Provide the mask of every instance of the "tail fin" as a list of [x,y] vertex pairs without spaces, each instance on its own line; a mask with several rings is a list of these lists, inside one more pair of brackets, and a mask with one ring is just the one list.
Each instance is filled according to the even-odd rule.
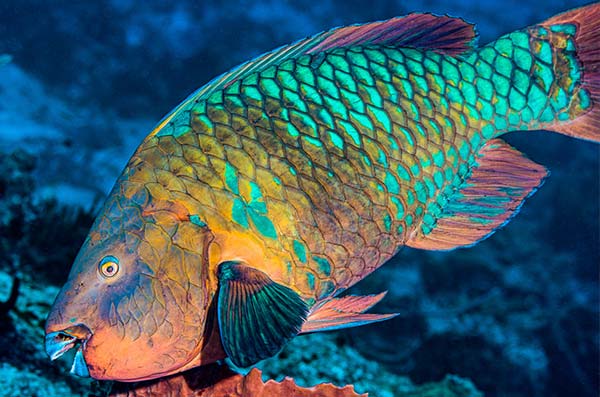
[[[576,9],[552,17],[539,25],[555,33],[566,32],[574,26],[576,30],[574,35],[575,55],[579,63],[579,70],[581,77],[579,89],[575,89],[575,94],[571,99],[570,112],[574,118],[545,126],[545,128],[571,136],[600,143],[600,3],[596,3]],[[567,43],[564,51],[573,51]]]

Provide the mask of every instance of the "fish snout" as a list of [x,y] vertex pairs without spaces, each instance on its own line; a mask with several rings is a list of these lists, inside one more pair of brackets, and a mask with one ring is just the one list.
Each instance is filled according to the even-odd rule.
[[75,375],[82,377],[89,377],[89,372],[83,354],[83,350],[87,342],[93,334],[89,328],[83,324],[76,324],[65,329],[46,334],[45,339],[45,348],[47,353],[51,360],[55,360],[71,349],[77,347],[77,349],[70,372]]

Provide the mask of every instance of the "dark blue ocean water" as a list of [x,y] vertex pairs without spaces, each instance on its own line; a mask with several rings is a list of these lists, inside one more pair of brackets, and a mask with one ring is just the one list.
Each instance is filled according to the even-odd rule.
[[[0,315],[0,396],[37,395],[41,396],[86,395],[88,386],[67,376],[68,362],[53,367],[45,357],[41,340],[44,317],[89,226],[95,208],[104,198],[134,149],[155,123],[190,93],[215,76],[263,52],[335,26],[384,19],[418,10],[456,16],[477,24],[480,43],[486,43],[505,33],[539,22],[563,10],[587,3],[582,1],[409,1],[273,0],[204,2],[192,0],[173,2],[130,0],[78,1],[3,0],[0,7],[0,75],[0,302],[7,299],[14,276],[22,280],[16,305]],[[353,363],[336,361],[336,352],[351,348],[364,370],[409,377],[415,384],[437,381],[452,373],[469,380],[487,396],[596,396],[598,392],[599,321],[598,290],[600,233],[599,146],[557,134],[540,131],[508,134],[506,140],[551,171],[551,176],[508,226],[474,248],[436,253],[404,249],[395,259],[353,288],[356,293],[390,292],[377,309],[402,313],[398,318],[384,323],[335,333],[319,346],[315,337],[307,348],[315,351],[298,366],[293,350],[266,364],[266,373],[292,375],[308,383],[320,381],[355,382],[360,390],[383,396],[371,388],[379,382],[375,374],[357,375]]]

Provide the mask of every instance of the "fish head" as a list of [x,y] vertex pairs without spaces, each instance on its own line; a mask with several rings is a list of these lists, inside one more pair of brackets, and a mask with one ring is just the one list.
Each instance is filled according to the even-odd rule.
[[[209,308],[214,293],[208,285],[206,249],[210,242],[210,232],[205,228],[185,222],[167,211],[150,211],[137,205],[125,205],[121,199],[109,198],[75,260],[67,281],[57,296],[47,319],[46,328],[46,351],[53,360],[72,348],[77,349],[71,373],[106,380],[133,381],[151,379],[178,372],[188,366],[203,353],[212,330]],[[211,350],[215,360],[222,358],[218,348]]]

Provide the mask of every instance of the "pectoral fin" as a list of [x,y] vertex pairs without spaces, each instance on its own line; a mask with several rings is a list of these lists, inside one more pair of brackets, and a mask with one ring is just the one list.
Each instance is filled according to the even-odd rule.
[[225,351],[235,365],[245,367],[276,354],[290,339],[298,334],[307,316],[308,310],[307,305],[296,292],[289,288],[273,281],[263,272],[239,262],[224,262],[219,266],[218,319],[222,343]]

